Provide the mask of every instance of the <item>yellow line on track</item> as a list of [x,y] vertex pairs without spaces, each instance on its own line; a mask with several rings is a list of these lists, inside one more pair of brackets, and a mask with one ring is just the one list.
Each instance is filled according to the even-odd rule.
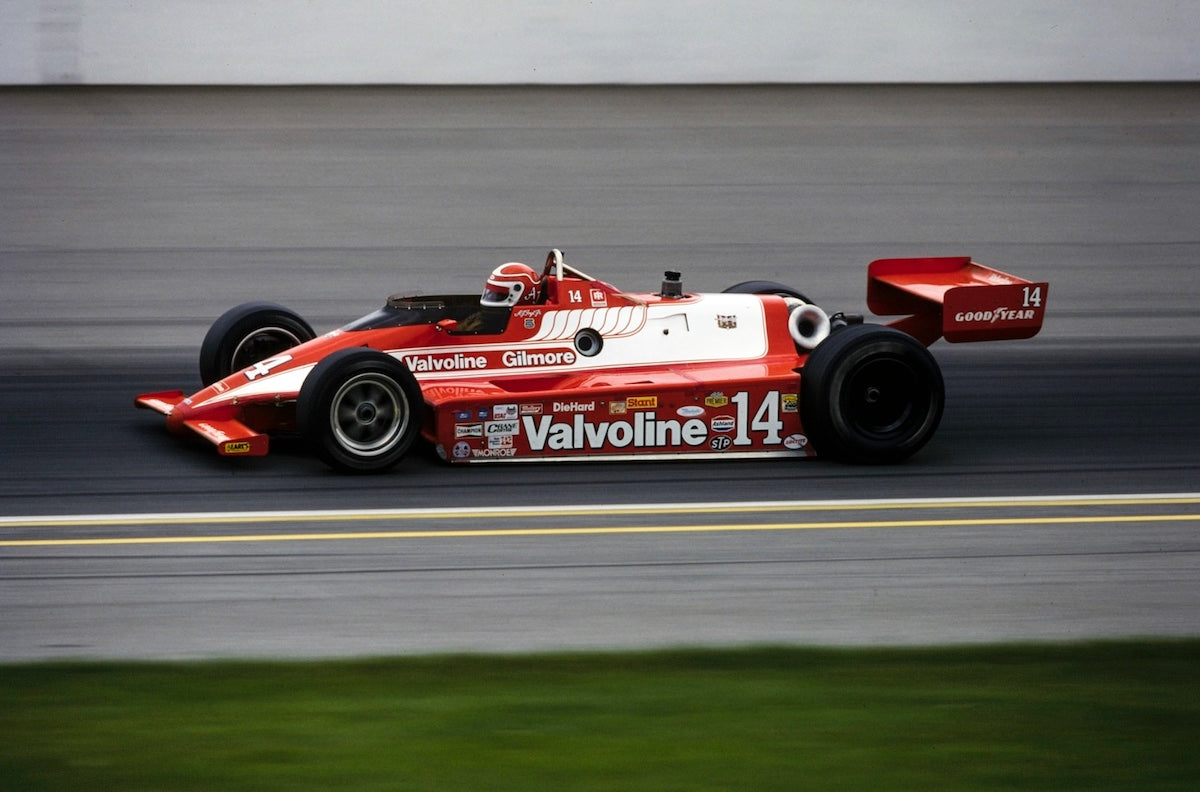
[[210,512],[164,514],[80,515],[0,517],[0,529],[62,527],[100,527],[160,525],[212,525],[333,522],[378,522],[424,520],[539,518],[573,516],[685,515],[690,514],[868,511],[933,509],[1034,508],[1200,505],[1200,495],[1169,495],[985,499],[936,499],[768,502],[667,505],[532,507],[457,509],[452,508],[308,511]]
[[59,538],[16,540],[0,540],[0,547],[43,547],[272,542],[341,541],[352,540],[493,538],[504,537],[690,533],[791,531],[832,529],[935,528],[992,526],[1084,525],[1139,523],[1200,522],[1200,514],[1123,515],[947,519],[943,520],[835,521],[661,526],[604,526],[582,527],[505,528],[443,531],[391,531],[258,534],[235,535]]

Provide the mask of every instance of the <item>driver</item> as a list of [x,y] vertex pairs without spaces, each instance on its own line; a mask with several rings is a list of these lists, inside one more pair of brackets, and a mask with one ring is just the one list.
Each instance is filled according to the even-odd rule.
[[516,262],[510,262],[501,265],[494,269],[487,281],[480,300],[482,307],[510,307],[520,304],[532,304],[538,302],[540,295],[540,277],[535,270],[524,264]]

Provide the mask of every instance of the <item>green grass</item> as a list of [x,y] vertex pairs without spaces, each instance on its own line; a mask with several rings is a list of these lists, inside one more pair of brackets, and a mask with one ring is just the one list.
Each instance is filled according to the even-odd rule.
[[7,790],[681,790],[1155,790],[1200,788],[1200,640],[906,650],[753,649],[530,656],[458,656],[319,662],[57,663],[0,666],[0,789]]

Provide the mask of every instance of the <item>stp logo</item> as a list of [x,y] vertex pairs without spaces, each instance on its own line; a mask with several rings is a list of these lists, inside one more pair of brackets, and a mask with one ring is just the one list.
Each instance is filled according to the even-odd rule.
[[717,451],[724,451],[732,446],[732,438],[722,435],[713,438],[710,442],[711,449]]

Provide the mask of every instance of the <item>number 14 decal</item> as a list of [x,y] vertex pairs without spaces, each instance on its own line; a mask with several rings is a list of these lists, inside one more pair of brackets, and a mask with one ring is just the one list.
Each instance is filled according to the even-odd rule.
[[1024,286],[1023,291],[1024,298],[1023,307],[1041,307],[1042,303],[1042,290],[1041,286]]
[[739,392],[730,399],[737,409],[736,422],[736,434],[733,440],[734,445],[749,445],[754,442],[750,436],[749,431],[766,432],[761,442],[766,445],[776,445],[782,442],[781,431],[784,425],[780,417],[780,391],[769,391],[755,412],[752,421],[749,417],[750,411],[748,392]]

